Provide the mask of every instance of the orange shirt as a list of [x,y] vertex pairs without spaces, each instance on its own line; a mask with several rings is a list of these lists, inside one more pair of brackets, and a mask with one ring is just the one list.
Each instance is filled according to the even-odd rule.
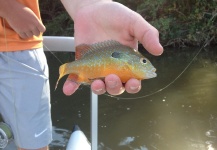
[[[19,37],[19,36],[9,25],[6,20],[1,17],[0,18],[0,52],[9,51],[14,51],[31,49],[38,48],[42,47],[42,34],[39,36],[34,36],[31,38],[25,39],[25,40]],[[39,8],[38,0],[16,0],[32,10],[36,15],[39,19],[41,19],[40,15]]]

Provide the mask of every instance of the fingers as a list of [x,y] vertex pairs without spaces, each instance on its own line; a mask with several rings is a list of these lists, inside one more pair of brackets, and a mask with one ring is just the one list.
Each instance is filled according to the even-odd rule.
[[29,31],[20,32],[18,33],[21,38],[25,39],[30,38],[34,36],[39,36],[41,32],[42,33],[45,32],[46,29],[44,25],[39,21],[38,25],[36,26],[31,27]]
[[152,54],[157,56],[162,54],[163,52],[163,48],[159,41],[159,34],[158,30],[148,23],[143,17],[136,13],[135,13],[132,15],[134,19],[133,20],[134,24],[133,22],[131,28],[132,34],[131,32],[132,36],[133,36],[140,41],[147,50],[148,51]]
[[96,80],[91,84],[91,88],[94,93],[98,95],[104,94],[106,91],[110,94],[113,95],[117,95],[122,94],[125,90],[125,88],[124,88],[120,79],[117,75],[111,74],[112,75],[108,75],[105,79],[105,82],[104,82],[101,80]]
[[36,31],[28,31],[19,33],[19,36],[24,39],[30,38],[34,36],[34,35],[38,36],[40,33],[38,30]]
[[117,75],[113,74],[108,75],[105,79],[106,89],[106,90],[109,94],[114,95],[118,95],[122,94],[125,90],[122,83],[120,79]]
[[98,95],[101,95],[105,93],[106,92],[105,83],[101,80],[97,80],[93,81],[93,83],[91,84],[91,88],[93,92],[94,93]]
[[125,88],[128,93],[134,94],[140,91],[141,89],[141,81],[136,79],[130,79],[130,81],[129,79],[125,85]]
[[46,27],[44,26],[42,22],[39,21],[39,23],[37,27],[38,31],[42,33],[46,31]]
[[104,94],[107,91],[109,94],[114,95],[118,95],[122,94],[125,90],[129,93],[133,94],[139,92],[141,89],[141,81],[140,81],[136,79],[132,79],[128,80],[124,88],[120,79],[117,75],[111,74],[112,75],[108,75],[105,79],[105,83],[101,80],[96,80],[92,83],[91,88],[94,93],[98,95]]
[[[103,94],[107,91],[109,94],[114,95],[118,95],[122,94],[125,90],[125,88],[127,92],[133,94],[139,92],[141,89],[141,81],[140,81],[136,79],[130,79],[125,85],[125,87],[123,87],[123,85],[120,79],[117,75],[113,74],[110,74],[112,75],[108,75],[105,79],[105,82],[104,82],[101,80],[96,80],[91,84],[91,88],[94,93],[98,95],[102,95]],[[63,87],[63,91],[65,95],[69,96],[73,94],[79,87],[80,85],[72,81],[68,80],[67,79]]]
[[[105,83],[101,80],[96,80],[91,84],[91,88],[94,93],[98,95],[104,94],[106,91],[110,94],[113,95],[117,95],[122,94],[125,90],[120,79],[117,75],[111,74],[112,75],[108,75],[105,79]],[[68,80],[66,80],[65,84],[64,82],[63,90],[64,94],[68,96],[72,95],[79,87],[79,84],[76,83],[72,81]]]

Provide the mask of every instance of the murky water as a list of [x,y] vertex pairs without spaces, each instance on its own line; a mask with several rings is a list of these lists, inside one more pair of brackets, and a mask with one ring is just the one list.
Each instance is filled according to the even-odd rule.
[[[202,51],[189,68],[170,86],[164,90],[151,96],[139,99],[128,100],[108,97],[104,95],[99,97],[99,141],[101,149],[110,150],[200,150],[212,150],[217,148],[217,58],[217,48],[211,48]],[[61,133],[62,138],[56,139],[51,146],[54,149],[63,149],[69,135],[68,130],[72,129],[73,124],[78,124],[87,136],[90,139],[90,97],[89,88],[84,86],[77,91],[75,95],[68,97],[63,95],[61,89],[62,85],[60,83],[58,91],[52,92],[52,109],[53,123],[57,130],[64,129]],[[179,75],[192,59],[199,49],[189,50],[191,49],[175,50],[165,50],[165,53],[159,57],[154,57],[147,54],[146,55],[157,69],[158,78],[143,81],[143,86],[142,91],[134,95],[124,94],[120,97],[140,97],[151,93],[163,88],[171,82]],[[56,65],[50,65],[51,73],[51,87],[53,87],[57,78],[56,66],[60,64]]]
[[[192,64],[174,83],[167,88],[151,96],[138,99],[127,100],[119,98],[112,98],[105,95],[99,97],[99,141],[101,150],[212,150],[217,149],[217,47],[203,50]],[[62,92],[62,85],[65,79],[62,79],[56,91],[54,91],[55,83],[58,77],[58,68],[60,64],[48,51],[47,55],[50,67],[50,73],[52,97],[52,116],[54,128],[54,141],[50,146],[52,150],[64,150],[70,135],[70,132],[74,124],[78,124],[90,140],[90,88],[83,86],[73,95],[69,97],[65,96]],[[193,50],[189,49],[177,50],[168,49],[161,57],[155,57],[145,53],[145,54],[157,69],[158,77],[153,79],[143,81],[142,91],[134,95],[124,94],[119,97],[130,97],[134,98],[146,95],[162,89],[170,83],[179,75],[192,59],[199,49],[195,48]],[[64,58],[66,54],[56,54],[63,62],[67,62]]]

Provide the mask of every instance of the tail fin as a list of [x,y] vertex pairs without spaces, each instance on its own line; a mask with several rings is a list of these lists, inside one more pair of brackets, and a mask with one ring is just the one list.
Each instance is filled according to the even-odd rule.
[[55,91],[57,87],[60,79],[67,74],[68,74],[66,68],[67,70],[67,63],[62,65],[59,67],[59,77],[56,83],[55,89]]

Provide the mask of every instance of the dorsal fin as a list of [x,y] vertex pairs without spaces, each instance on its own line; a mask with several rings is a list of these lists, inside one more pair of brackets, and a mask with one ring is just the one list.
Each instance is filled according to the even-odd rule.
[[83,44],[76,46],[75,59],[77,60],[83,57],[84,54],[88,52],[86,51],[89,51],[91,49],[91,45],[86,44]]
[[106,41],[100,42],[92,44],[91,47],[92,51],[94,49],[100,49],[105,48],[105,49],[109,47],[109,48],[113,48],[119,46],[124,46],[117,41],[113,40],[108,40]]
[[109,40],[101,42],[100,42],[89,45],[87,44],[83,44],[79,45],[76,47],[76,51],[75,55],[76,59],[79,59],[83,57],[86,53],[90,53],[94,51],[103,50],[116,48],[120,46],[124,47],[128,47],[124,45],[123,45],[118,42],[114,40]]

